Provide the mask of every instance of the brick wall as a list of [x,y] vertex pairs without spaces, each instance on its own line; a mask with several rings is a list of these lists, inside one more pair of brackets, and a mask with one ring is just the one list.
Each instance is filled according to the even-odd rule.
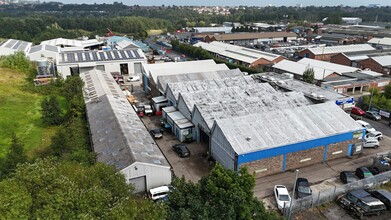
[[368,59],[363,60],[358,63],[358,67],[363,69],[368,68],[372,70],[373,71],[379,72],[385,74],[387,73],[384,71],[382,66],[373,60],[373,59],[370,58]]
[[333,144],[330,144],[328,145],[327,160],[330,160],[347,156],[347,151],[349,144],[353,144],[355,142],[352,140],[348,140],[350,141],[341,142]]
[[340,54],[335,55],[331,57],[330,62],[333,63],[339,64],[342,65],[351,66],[352,64],[352,63],[347,57],[340,53]]
[[324,150],[324,146],[314,148],[310,149],[292,153],[289,153],[287,156],[286,166],[286,170],[289,170],[294,169],[300,167],[307,166],[312,164],[319,163],[323,161]]
[[268,175],[276,173],[282,173],[283,155],[273,157],[264,159],[256,161],[254,161],[242,164],[241,166],[247,166],[249,170],[250,174],[255,172],[256,176],[259,177]]

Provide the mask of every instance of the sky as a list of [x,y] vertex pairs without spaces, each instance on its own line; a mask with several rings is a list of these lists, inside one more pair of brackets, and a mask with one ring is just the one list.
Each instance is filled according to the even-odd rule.
[[120,2],[126,5],[135,5],[135,4],[148,6],[155,5],[159,6],[164,4],[165,5],[193,5],[198,6],[202,5],[209,6],[236,6],[240,5],[257,6],[266,6],[270,4],[274,6],[296,6],[297,4],[301,4],[304,6],[308,6],[312,5],[319,6],[333,6],[342,4],[348,6],[359,6],[363,5],[366,6],[369,4],[379,4],[383,6],[391,6],[391,0],[342,0],[344,1],[338,0],[260,0],[256,1],[252,0],[59,0],[66,4],[69,3],[85,3],[89,4],[98,3],[111,3],[115,1]]

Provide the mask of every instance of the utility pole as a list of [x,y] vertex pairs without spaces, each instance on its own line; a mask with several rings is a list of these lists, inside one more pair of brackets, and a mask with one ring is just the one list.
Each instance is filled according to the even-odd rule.
[[298,177],[299,169],[296,169],[295,172],[294,186],[293,190],[292,197],[289,209],[288,218],[286,219],[290,220],[291,216],[291,215],[293,204],[295,197],[295,192],[297,179]]

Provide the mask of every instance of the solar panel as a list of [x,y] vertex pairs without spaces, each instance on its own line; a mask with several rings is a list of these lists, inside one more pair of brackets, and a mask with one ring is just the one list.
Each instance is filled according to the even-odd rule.
[[16,40],[12,40],[14,39],[10,40],[7,44],[6,43],[4,47],[11,48],[16,42]]
[[115,57],[115,59],[121,59],[119,56],[118,51],[115,51],[114,49],[113,53]]
[[127,50],[126,53],[127,53],[129,58],[132,59],[134,58],[133,53],[132,55],[131,51]]
[[8,41],[3,41],[0,43],[0,47],[7,42]]
[[134,50],[136,51],[133,51],[136,57],[137,58],[141,58],[140,53],[139,55],[138,51]]
[[122,59],[127,59],[127,56],[124,51],[122,51],[122,50],[118,52],[122,55]]
[[113,58],[111,54],[111,51],[107,51],[106,54],[108,58],[108,60],[113,60]]
[[50,45],[45,45],[45,50],[53,52],[58,52],[58,47]]
[[87,62],[91,61],[90,53],[88,52],[85,53],[86,60]]
[[75,62],[75,58],[73,53],[68,53],[67,56],[67,62],[73,62],[71,63]]
[[14,50],[18,49],[18,48],[23,42],[22,41],[18,41],[12,48],[12,49],[16,49]]
[[18,50],[20,51],[24,51],[27,47],[29,43],[27,42],[21,42],[23,43],[19,46]]
[[92,56],[94,60],[98,60],[97,52],[92,52]]
[[81,62],[83,61],[82,53],[78,52],[80,53],[77,53],[78,61]]
[[38,46],[31,47],[30,51],[29,52],[30,54],[33,53],[40,51],[42,47],[42,45],[36,45]]
[[100,55],[101,60],[107,60],[105,57],[103,52],[99,52],[99,57]]

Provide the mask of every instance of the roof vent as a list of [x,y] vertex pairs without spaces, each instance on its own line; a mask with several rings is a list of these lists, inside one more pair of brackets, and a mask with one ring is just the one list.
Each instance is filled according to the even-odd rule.
[[246,137],[246,140],[249,141],[251,140],[251,137]]

